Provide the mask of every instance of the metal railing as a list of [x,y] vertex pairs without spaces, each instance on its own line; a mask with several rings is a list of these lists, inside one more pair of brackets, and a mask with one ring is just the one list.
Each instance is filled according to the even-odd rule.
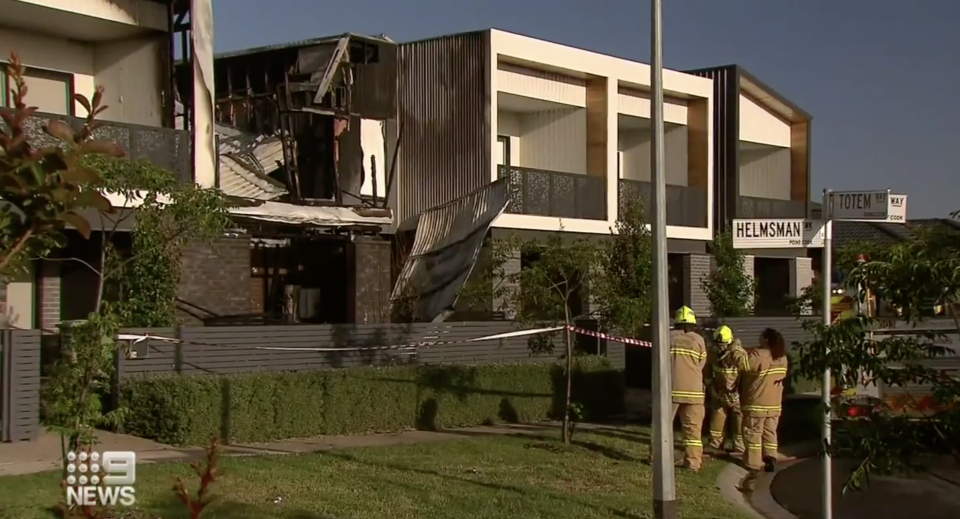
[[[104,120],[98,120],[102,124],[94,133],[94,138],[117,142],[131,160],[146,159],[158,167],[171,171],[184,182],[193,182],[190,133],[183,130],[123,123]],[[43,126],[54,120],[60,120],[68,123],[76,130],[82,126],[84,121],[80,118],[44,113],[36,113],[25,121],[24,126],[35,148],[63,145],[57,139],[49,135],[43,130]]]
[[510,166],[500,166],[498,172],[499,178],[507,178],[510,203],[507,208],[507,213],[581,219],[600,220],[607,220],[606,193],[606,178],[586,175]]
[[[667,225],[675,226],[698,227],[707,227],[707,190],[703,188],[673,185],[667,185],[666,200],[666,213]],[[618,183],[619,189],[618,198],[619,210],[622,214],[631,200],[639,200],[645,210],[647,221],[651,221],[653,216],[651,206],[652,186],[650,182],[626,179],[620,179]]]
[[737,217],[745,219],[748,218],[767,219],[776,218],[807,218],[807,212],[806,202],[802,201],[783,200],[745,196],[740,196],[738,199]]

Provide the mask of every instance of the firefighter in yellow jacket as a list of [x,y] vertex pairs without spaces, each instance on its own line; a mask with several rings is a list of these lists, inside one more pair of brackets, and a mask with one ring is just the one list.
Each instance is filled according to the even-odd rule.
[[705,416],[704,402],[705,398],[703,372],[707,358],[707,351],[703,337],[696,332],[696,316],[689,307],[685,306],[676,311],[675,318],[675,328],[671,333],[671,342],[672,386],[671,391],[674,417],[679,413],[682,429],[682,443],[684,447],[684,466],[695,471],[700,470],[703,456],[702,427]]
[[780,333],[768,327],[762,332],[759,347],[747,351],[735,344],[727,357],[727,364],[739,368],[741,376],[741,407],[743,414],[746,449],[743,462],[747,470],[774,472],[778,457],[777,430],[781,409],[784,382],[788,371],[788,363],[784,339]]
[[[742,436],[742,415],[739,394],[739,368],[727,365],[724,361],[730,354],[731,348],[741,348],[739,339],[735,340],[731,329],[725,324],[716,329],[714,337],[714,346],[707,355],[711,380],[709,387],[711,410],[709,426],[710,447],[714,449],[723,449],[728,438],[732,440],[734,453],[743,453],[745,449]],[[732,431],[732,438],[726,435]]]

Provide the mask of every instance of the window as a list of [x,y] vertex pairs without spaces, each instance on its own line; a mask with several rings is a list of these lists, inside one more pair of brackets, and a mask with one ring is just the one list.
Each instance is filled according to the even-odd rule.
[[[24,80],[28,88],[27,101],[28,106],[36,106],[39,112],[70,116],[74,115],[73,90],[73,76],[70,74],[34,68],[27,68]],[[9,107],[13,105],[13,92],[14,86],[9,77],[5,63],[0,63],[1,68],[0,73],[0,106]]]
[[511,158],[510,137],[501,135],[497,139],[497,166],[507,166],[511,165]]

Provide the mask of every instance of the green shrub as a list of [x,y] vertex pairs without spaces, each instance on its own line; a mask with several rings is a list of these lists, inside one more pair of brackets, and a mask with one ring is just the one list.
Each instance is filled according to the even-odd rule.
[[[431,429],[472,426],[500,422],[533,422],[555,417],[562,406],[565,385],[561,368],[555,364],[520,363],[471,366],[451,365],[411,367],[353,368],[311,372],[249,373],[214,376],[202,375],[172,375],[124,380],[120,398],[130,414],[124,425],[127,433],[174,445],[201,445],[217,434],[235,443],[258,442],[324,435],[398,431],[413,428]],[[587,357],[579,359],[574,381],[574,400],[584,408],[584,419],[597,420],[623,411],[623,373],[610,367],[605,359]]]

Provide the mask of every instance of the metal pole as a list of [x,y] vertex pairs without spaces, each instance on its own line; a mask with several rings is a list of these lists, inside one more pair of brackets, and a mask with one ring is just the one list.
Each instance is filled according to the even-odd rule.
[[651,156],[653,221],[652,228],[655,304],[653,315],[652,381],[655,394],[652,409],[653,415],[652,426],[654,518],[659,519],[675,519],[677,515],[674,456],[673,418],[671,392],[671,366],[669,353],[668,280],[666,221],[666,187],[664,163],[664,137],[662,64],[662,0],[651,0],[651,80],[652,152]]
[[[824,409],[822,436],[823,453],[822,458],[822,519],[832,519],[832,460],[826,447],[831,443],[831,372],[829,368],[824,371],[822,386],[822,401]],[[822,216],[824,220],[823,277],[822,283],[823,295],[823,323],[828,326],[832,323],[831,316],[832,276],[832,191],[824,189],[823,193],[822,208]]]

